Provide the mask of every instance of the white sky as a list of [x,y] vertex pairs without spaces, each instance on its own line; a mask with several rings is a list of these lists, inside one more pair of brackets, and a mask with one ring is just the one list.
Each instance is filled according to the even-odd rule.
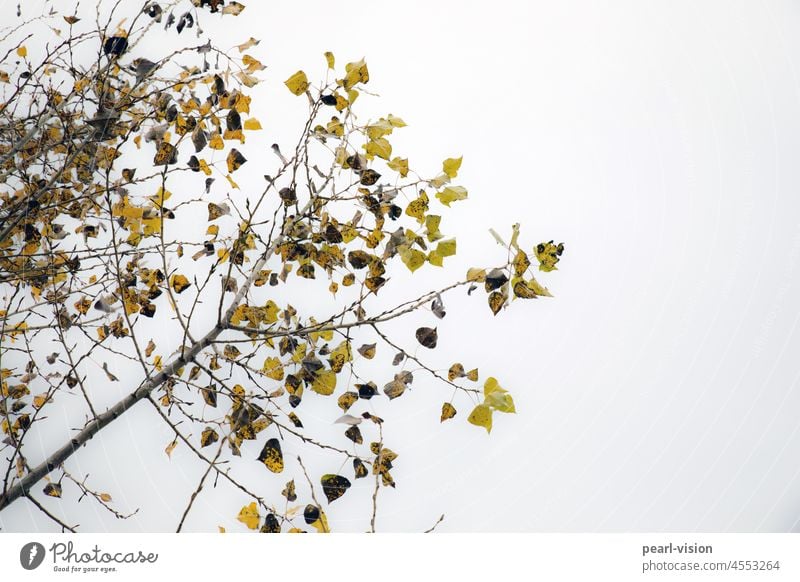
[[[451,226],[459,221],[459,253],[450,264],[456,277],[469,267],[491,265],[502,257],[487,228],[504,232],[520,221],[525,246],[551,239],[567,243],[559,271],[540,278],[557,297],[514,305],[494,319],[480,298],[447,298],[448,317],[439,324],[441,367],[457,360],[498,377],[514,396],[519,414],[497,418],[491,436],[465,423],[466,403],[454,421],[439,426],[438,408],[448,391],[422,387],[392,404],[398,417],[390,435],[400,455],[393,472],[399,488],[382,496],[379,529],[420,532],[446,513],[440,531],[800,531],[798,335],[800,234],[800,115],[798,74],[800,7],[792,1],[747,1],[483,2],[258,3],[253,0],[225,32],[232,46],[253,36],[263,41],[251,52],[270,67],[264,73],[262,121],[266,144],[290,139],[293,118],[305,111],[281,82],[300,67],[313,79],[324,74],[323,51],[332,50],[340,63],[367,57],[374,112],[399,114],[409,125],[392,141],[396,151],[430,175],[447,156],[465,156],[458,182],[469,188],[471,198],[444,216]],[[75,471],[91,473],[127,509],[142,508],[137,518],[120,523],[84,504],[70,514],[88,531],[171,531],[201,473],[177,452],[169,462],[162,450],[172,436],[143,404],[73,457]],[[223,488],[217,493],[204,491],[189,521],[190,529],[237,528],[234,516],[248,500]],[[0,515],[3,531],[45,530],[53,528],[21,500]],[[363,531],[366,491],[358,502],[342,499],[328,511],[333,527]],[[5,1],[1,11],[11,14],[17,3]]]

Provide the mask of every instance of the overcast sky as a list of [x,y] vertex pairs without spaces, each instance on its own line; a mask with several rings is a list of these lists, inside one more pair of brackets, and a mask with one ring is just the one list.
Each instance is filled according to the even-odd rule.
[[[459,181],[471,195],[449,215],[460,244],[451,272],[460,277],[468,267],[491,265],[503,257],[487,230],[506,232],[519,221],[525,246],[552,239],[567,246],[559,270],[541,278],[556,297],[524,303],[518,300],[497,317],[463,294],[447,299],[448,317],[439,324],[441,364],[458,360],[494,375],[513,393],[519,414],[497,418],[491,435],[466,423],[467,406],[449,424],[437,422],[443,391],[429,394],[422,388],[396,402],[400,415],[390,435],[401,455],[393,472],[399,488],[384,494],[378,528],[390,531],[422,531],[444,513],[440,531],[800,531],[800,442],[798,368],[800,297],[800,83],[800,5],[796,2],[694,1],[424,2],[251,2],[241,17],[231,19],[225,32],[231,46],[253,36],[263,41],[251,52],[267,65],[260,118],[270,141],[289,140],[300,103],[283,88],[283,80],[301,67],[312,79],[324,75],[323,51],[332,50],[340,63],[367,57],[374,112],[398,114],[409,124],[392,144],[427,174],[436,173],[443,158],[464,155]],[[79,520],[87,531],[170,531],[202,471],[162,452],[171,436],[143,403],[73,457],[75,470],[94,474],[126,509],[142,508],[138,516],[122,523],[84,504]],[[247,501],[223,489],[203,493],[188,529],[237,528],[234,516]],[[3,531],[48,530],[53,527],[21,500],[0,515]],[[363,530],[363,504],[332,508],[329,517],[344,529]],[[4,1],[2,12],[12,14],[17,2]]]

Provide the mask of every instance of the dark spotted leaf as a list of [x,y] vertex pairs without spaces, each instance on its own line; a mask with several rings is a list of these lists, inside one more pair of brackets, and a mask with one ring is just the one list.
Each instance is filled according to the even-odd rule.
[[354,470],[356,479],[364,478],[368,476],[368,470],[365,464],[358,458],[354,458],[353,461]]
[[487,292],[495,290],[503,286],[508,280],[508,278],[503,270],[497,268],[490,271],[485,278],[485,288]]
[[281,529],[280,525],[276,517],[273,513],[269,513],[266,517],[263,525],[260,530],[261,533],[280,533]]
[[58,483],[49,483],[44,487],[43,492],[48,496],[59,498],[62,496],[62,486]]
[[455,408],[451,403],[445,402],[442,406],[440,422],[444,422],[446,420],[453,418],[457,412]]
[[207,387],[201,388],[201,394],[206,404],[212,407],[217,407],[217,393],[216,389],[212,385]]
[[235,148],[232,148],[229,153],[226,159],[228,170],[230,174],[235,171],[248,160]]
[[362,171],[360,177],[360,184],[367,186],[372,186],[377,182],[381,175],[376,171],[370,168]]
[[210,427],[206,427],[202,432],[201,437],[201,447],[205,447],[210,445],[218,441],[219,437],[218,433],[214,429]]
[[351,485],[350,481],[343,476],[331,474],[326,474],[321,477],[321,482],[324,493],[329,503],[330,503],[340,498],[347,490]]
[[338,406],[345,412],[357,401],[359,397],[358,393],[352,391],[348,391],[340,395],[337,401]]
[[321,514],[320,509],[316,506],[310,504],[305,507],[304,512],[304,519],[306,524],[310,525],[319,519]]
[[360,430],[358,426],[351,426],[344,432],[345,436],[356,444],[363,444],[363,438]]
[[295,484],[293,479],[287,482],[285,487],[281,493],[289,502],[294,502],[297,498]]
[[505,302],[505,298],[503,294],[495,291],[490,294],[488,298],[488,302],[491,310],[495,316],[502,308]]
[[188,280],[184,275],[176,274],[171,277],[170,282],[172,287],[176,293],[181,293],[185,290],[191,285]]
[[360,269],[365,268],[368,264],[370,260],[370,255],[364,251],[360,250],[357,250],[348,252],[348,261],[354,269]]
[[266,467],[273,473],[279,473],[283,471],[284,467],[284,462],[281,448],[279,440],[276,437],[268,440],[258,457],[259,461],[263,462]]
[[154,157],[153,164],[157,166],[164,165],[169,165],[177,163],[178,157],[178,151],[176,147],[168,142],[164,141],[160,145]]

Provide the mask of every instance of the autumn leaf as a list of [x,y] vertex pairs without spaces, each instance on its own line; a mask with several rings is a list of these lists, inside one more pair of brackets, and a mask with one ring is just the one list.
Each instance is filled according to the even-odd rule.
[[265,359],[262,369],[262,372],[269,378],[280,381],[284,379],[284,369],[280,359],[273,357],[269,357]]
[[492,424],[492,411],[490,407],[484,404],[478,404],[469,415],[468,420],[471,424],[485,428],[488,434],[491,432]]
[[45,495],[52,497],[60,498],[62,495],[62,486],[58,483],[49,483],[44,487],[43,491]]
[[232,148],[229,153],[226,159],[228,170],[231,173],[235,171],[244,164],[247,160],[236,148]]
[[460,169],[463,157],[457,158],[449,158],[443,161],[443,172],[451,179],[456,177],[459,169]]
[[180,294],[181,293],[188,288],[190,284],[188,280],[185,276],[179,274],[175,274],[170,278],[170,283],[175,292]]
[[258,457],[259,461],[263,462],[266,467],[273,473],[281,473],[284,468],[284,462],[281,448],[279,440],[276,438],[272,438],[267,441],[264,446]]
[[552,240],[546,243],[541,243],[535,247],[534,251],[536,257],[540,264],[539,269],[546,272],[556,270],[556,265],[559,261],[564,249],[563,243],[555,245]]
[[258,529],[260,518],[259,512],[255,502],[251,502],[249,505],[242,507],[237,517],[237,520],[245,524],[249,529],[253,530]]
[[368,470],[365,464],[358,458],[354,458],[353,461],[354,470],[356,479],[368,477]]
[[284,83],[291,92],[295,95],[302,95],[309,88],[309,83],[305,73],[301,69],[287,79]]
[[428,349],[432,349],[436,348],[438,337],[437,328],[421,327],[417,329],[417,330],[415,335],[419,343]]
[[218,441],[219,437],[218,433],[214,429],[210,427],[206,427],[203,431],[201,435],[201,447],[205,447],[210,445]]
[[442,406],[441,414],[440,418],[440,422],[443,422],[454,417],[457,412],[455,408],[451,403],[445,402]]
[[347,63],[345,67],[346,73],[344,78],[342,81],[344,89],[349,90],[359,83],[367,83],[369,80],[369,74],[367,66],[363,59],[355,62]]
[[163,141],[159,147],[154,157],[153,162],[154,166],[177,164],[178,156],[178,152],[175,146],[165,141]]
[[450,368],[448,372],[448,380],[453,381],[458,378],[464,377],[465,373],[464,366],[460,363],[454,363]]
[[329,503],[330,503],[338,499],[350,488],[351,484],[349,480],[342,476],[331,474],[326,474],[322,476],[321,481],[323,491]]
[[405,158],[393,157],[387,164],[388,167],[393,170],[400,174],[401,177],[407,177],[409,171],[408,160],[409,159]]
[[287,482],[285,487],[281,493],[289,502],[294,502],[297,498],[294,480],[291,480]]
[[228,3],[222,10],[222,14],[226,15],[230,15],[237,16],[245,9],[245,5],[242,4],[234,0]]
[[325,396],[333,394],[336,386],[336,373],[332,371],[322,371],[317,374],[314,379],[311,386],[313,391]]
[[436,198],[439,199],[442,204],[449,207],[452,202],[467,199],[468,193],[466,189],[462,186],[445,187],[441,192],[436,193]]

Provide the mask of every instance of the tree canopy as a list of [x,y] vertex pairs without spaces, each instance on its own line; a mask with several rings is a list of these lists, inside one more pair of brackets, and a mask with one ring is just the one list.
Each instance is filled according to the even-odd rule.
[[[240,16],[247,6],[232,0],[146,2],[137,13],[125,15],[119,2],[99,2],[95,14],[58,11],[21,21],[3,31],[0,64],[0,345],[1,510],[22,497],[64,529],[75,529],[61,518],[57,503],[69,494],[96,503],[123,519],[131,512],[117,507],[104,475],[78,475],[69,461],[86,443],[136,405],[150,407],[154,421],[168,426],[173,436],[157,454],[171,456],[178,446],[191,452],[204,469],[175,522],[179,532],[202,489],[226,482],[243,497],[242,509],[227,523],[265,532],[331,530],[324,510],[362,479],[370,483],[370,529],[375,532],[380,490],[395,486],[402,444],[386,437],[393,401],[410,398],[419,384],[441,391],[441,409],[431,412],[444,423],[466,422],[490,433],[497,415],[517,412],[501,377],[457,361],[441,370],[426,362],[446,334],[446,294],[462,292],[497,316],[515,300],[551,296],[534,273],[555,271],[564,244],[523,240],[518,223],[503,235],[492,231],[501,248],[497,264],[472,267],[441,288],[427,288],[425,272],[447,267],[458,250],[456,239],[448,234],[448,210],[468,200],[468,189],[457,181],[463,158],[447,157],[436,174],[422,177],[391,142],[407,123],[389,112],[375,119],[359,116],[359,102],[369,97],[370,70],[365,59],[341,63],[330,51],[284,80],[286,108],[303,102],[307,115],[291,141],[264,145],[262,122],[252,113],[265,67],[258,57],[258,38],[240,39],[233,50],[224,50],[200,27]],[[236,477],[240,466],[261,463],[266,479],[256,490]],[[422,312],[428,322],[399,335],[391,324]],[[306,451],[325,455],[321,473],[303,459]],[[415,285],[392,289],[400,271],[413,273]],[[43,440],[53,447],[44,452],[32,443]]]

